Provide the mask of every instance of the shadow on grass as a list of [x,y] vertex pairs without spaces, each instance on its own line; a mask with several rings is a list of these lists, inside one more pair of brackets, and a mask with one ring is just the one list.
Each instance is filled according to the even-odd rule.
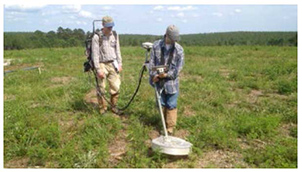
[[92,104],[84,102],[84,100],[76,100],[71,104],[73,105],[71,105],[74,110],[77,111],[84,112],[88,113],[86,112],[91,112],[95,109],[98,108],[93,104]]
[[130,109],[127,111],[127,114],[130,114],[136,116],[139,120],[141,122],[145,125],[148,126],[152,126],[150,127],[157,129],[155,130],[161,131],[162,129],[162,123],[159,112],[157,110],[155,114],[155,111],[151,110],[147,108],[143,108],[145,109],[140,109],[136,110]]
[[165,165],[167,163],[171,163],[176,162],[180,160],[185,160],[189,159],[189,156],[187,155],[180,155],[178,156],[174,155],[170,155],[161,153],[157,150],[152,150],[151,146],[148,150],[148,157],[152,158],[155,162],[162,163],[162,161],[165,161]]

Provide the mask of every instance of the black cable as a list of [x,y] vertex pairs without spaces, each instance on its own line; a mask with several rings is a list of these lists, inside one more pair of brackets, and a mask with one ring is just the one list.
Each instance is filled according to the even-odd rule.
[[145,64],[142,66],[142,68],[140,72],[139,81],[136,89],[130,100],[127,105],[122,108],[118,108],[118,109],[123,111],[123,110],[127,109],[133,100],[137,93],[140,87],[144,71],[146,71],[147,70]]
[[[138,84],[134,93],[129,101],[125,106],[121,108],[118,107],[116,108],[122,111],[128,108],[134,99],[136,95],[137,94],[140,87],[144,71],[148,70],[146,69],[146,65],[144,64],[141,69],[140,71],[139,80]],[[104,98],[110,106],[112,106],[111,102],[106,98],[104,94],[103,95],[99,87],[99,85],[98,78],[96,73],[95,70],[92,70],[95,76],[96,83],[96,87],[97,95],[99,95],[99,96]]]
[[96,90],[97,94],[99,97],[103,97],[106,101],[109,105],[110,103],[110,106],[112,106],[111,102],[104,96],[106,95],[102,95],[105,93],[102,94],[101,89],[100,91],[99,85],[98,78],[96,73],[95,70],[92,70],[94,74],[96,83]]

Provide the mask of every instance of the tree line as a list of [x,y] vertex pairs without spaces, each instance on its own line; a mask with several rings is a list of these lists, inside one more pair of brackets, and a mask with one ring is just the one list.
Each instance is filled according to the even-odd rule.
[[[249,45],[255,45],[278,46],[297,46],[297,32],[226,32],[224,33],[209,33],[191,34],[181,35],[181,39],[180,44],[186,46],[218,46]],[[56,32],[54,31],[50,31],[46,33],[38,30],[34,32],[4,32],[4,50],[21,49],[44,48],[50,48],[61,47],[63,48],[68,47],[85,46],[85,40],[91,37],[92,33],[88,31],[88,33],[81,29],[72,29],[59,27]],[[140,46],[142,42],[152,42],[158,39],[162,38],[162,36],[152,35],[120,34],[119,37],[121,46]]]

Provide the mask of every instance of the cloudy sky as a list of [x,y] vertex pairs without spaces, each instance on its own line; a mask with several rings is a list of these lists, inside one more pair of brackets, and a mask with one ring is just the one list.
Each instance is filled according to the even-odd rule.
[[162,35],[168,25],[173,24],[179,27],[181,34],[218,32],[237,31],[297,31],[297,5],[172,5],[174,4],[166,5],[13,5],[4,5],[4,10],[3,23],[5,32],[12,31],[31,31],[40,30],[44,32],[55,31],[60,27],[73,29],[78,28],[88,31],[92,31],[92,21],[96,19],[101,19],[104,15],[109,15],[113,17],[116,25],[114,29],[120,33],[143,34],[149,34]]

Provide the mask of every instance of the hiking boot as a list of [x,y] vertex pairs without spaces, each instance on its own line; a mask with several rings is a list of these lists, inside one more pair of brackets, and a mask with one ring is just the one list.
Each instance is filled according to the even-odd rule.
[[101,115],[105,114],[107,111],[107,107],[106,100],[102,97],[97,96],[98,100],[99,107],[99,111]]
[[172,128],[172,131],[167,130],[168,135],[170,136],[174,136],[174,132]]
[[123,113],[124,112],[120,110],[115,107],[112,107],[111,110],[114,114],[118,115],[122,115]]
[[167,131],[169,135],[174,133],[173,132],[173,131],[176,125],[177,119],[177,111],[176,107],[175,109],[167,109],[166,107],[166,125]]
[[117,108],[117,103],[119,95],[118,93],[111,95],[111,99],[110,99],[112,107],[111,106],[111,110],[114,114],[121,115],[123,114],[123,112]]
[[[159,133],[160,135],[165,136],[165,134],[164,130],[161,130]],[[172,132],[171,134],[168,130],[167,132],[168,136],[173,136],[174,133]]]
[[99,113],[102,115],[106,113],[107,111],[107,109],[100,108]]

